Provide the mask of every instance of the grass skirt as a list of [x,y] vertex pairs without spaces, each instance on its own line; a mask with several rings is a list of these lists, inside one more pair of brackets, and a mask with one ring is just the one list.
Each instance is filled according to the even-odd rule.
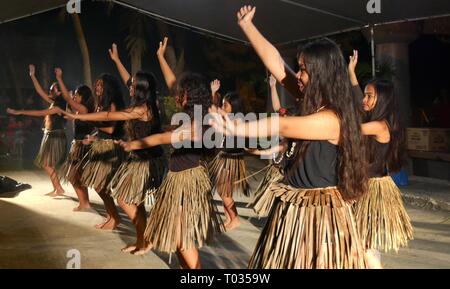
[[66,136],[64,130],[54,130],[53,131],[45,130],[43,136],[38,154],[34,162],[35,165],[41,168],[45,166],[55,168],[59,168],[63,163],[66,157],[67,151],[67,141]]
[[145,234],[145,239],[149,241],[158,250],[169,253],[177,251],[177,234],[181,234],[181,250],[185,250],[195,248],[199,248],[211,241],[215,233],[219,233],[224,231],[222,222],[212,198],[211,185],[206,169],[202,165],[194,168],[178,172],[169,171],[158,190],[156,194],[156,201],[154,206],[150,213]]
[[167,162],[164,156],[154,158],[142,159],[133,153],[131,153],[126,161],[122,163],[112,179],[109,186],[112,198],[123,200],[125,203],[130,204],[139,205],[143,203],[148,195],[154,193],[161,183],[167,168]]
[[275,195],[276,199],[249,263],[249,268],[291,269],[296,268],[312,269],[321,268],[327,269],[344,268],[366,268],[366,264],[363,247],[358,235],[350,205],[344,201],[336,187],[312,189],[297,189],[281,183],[273,184],[271,189]]
[[221,197],[233,197],[233,193],[237,192],[249,197],[250,191],[246,175],[246,168],[244,159],[242,155],[235,155],[227,154],[221,151],[217,155],[209,165],[209,172],[214,189],[218,192]]
[[86,186],[98,190],[106,189],[119,166],[124,158],[125,154],[122,148],[110,139],[104,139],[93,142],[89,151],[85,156],[82,162],[82,169],[81,182]]
[[66,160],[63,164],[59,170],[59,177],[66,183],[68,182],[73,183],[77,182],[79,177],[81,176],[82,169],[81,166],[83,158],[90,149],[90,145],[84,145],[81,140],[73,140],[68,156]]
[[404,207],[400,191],[389,175],[381,178],[371,178],[369,181],[369,192],[359,199],[354,205],[355,218],[361,239],[367,249],[374,249],[386,252],[390,250],[398,251],[400,247],[407,246],[409,240],[413,239],[413,230],[410,219]]
[[268,215],[272,207],[275,200],[275,194],[273,190],[271,190],[271,185],[281,181],[283,179],[283,175],[280,170],[280,168],[274,165],[270,165],[265,174],[263,178],[255,192],[255,198],[246,206],[252,208],[259,217],[264,217]]

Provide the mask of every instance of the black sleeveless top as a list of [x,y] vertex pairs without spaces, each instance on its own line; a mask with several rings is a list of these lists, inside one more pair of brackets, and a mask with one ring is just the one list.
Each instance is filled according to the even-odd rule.
[[[127,139],[130,141],[141,139],[156,133],[160,133],[161,130],[159,125],[152,121],[130,120],[126,121],[124,126]],[[164,152],[161,146],[157,146],[153,147],[140,150],[135,150],[134,154],[140,158],[145,159],[163,156]]]
[[285,165],[285,176],[283,182],[284,183],[296,188],[323,188],[333,186],[337,186],[337,162],[338,146],[334,145],[327,141],[311,141],[304,154],[303,159],[287,161]]
[[381,143],[377,141],[373,138],[369,139],[372,143],[372,148],[374,149],[373,160],[370,161],[369,168],[369,176],[370,178],[377,177],[383,177],[388,175],[388,173],[386,165],[386,159],[389,147],[389,143]]
[[90,122],[83,121],[76,119],[74,122],[74,126],[73,130],[74,134],[74,139],[77,140],[83,140],[87,134],[88,135],[92,133],[93,127]]
[[228,155],[242,155],[246,152],[243,148],[238,148],[238,143],[241,147],[243,143],[246,147],[246,143],[247,139],[239,137],[231,137],[227,136],[224,140],[222,151]]
[[[66,121],[63,115],[54,114],[52,115],[48,115],[45,117],[43,127],[51,130],[64,129]],[[58,107],[62,109],[63,110],[65,110],[67,105],[66,101],[61,97],[57,97],[54,101],[50,106],[49,108]],[[46,122],[50,122],[50,127],[46,127]]]

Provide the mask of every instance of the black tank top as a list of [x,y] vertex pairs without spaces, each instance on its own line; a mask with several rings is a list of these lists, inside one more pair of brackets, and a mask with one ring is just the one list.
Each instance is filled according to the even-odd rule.
[[337,186],[337,160],[338,146],[334,145],[327,141],[311,141],[306,150],[302,159],[288,161],[286,162],[284,183],[296,188],[321,188],[333,186]]
[[369,177],[373,178],[374,177],[382,177],[388,175],[388,173],[386,163],[386,159],[389,147],[389,143],[381,143],[377,141],[373,138],[371,137],[370,141],[372,142],[371,147],[374,151],[373,156],[371,161],[370,159],[369,170]]
[[[161,132],[160,126],[156,123],[152,121],[128,120],[130,121],[126,121],[124,126],[127,139],[130,141],[139,139],[144,138],[153,134]],[[149,148],[140,150],[133,151],[137,156],[141,158],[152,158],[156,157],[163,156],[164,152],[161,146],[157,146]]]
[[227,137],[224,141],[222,151],[229,155],[243,155],[246,151],[242,148],[238,148],[238,144],[240,145],[244,144],[244,146],[247,146],[246,142],[248,142],[248,140],[244,138],[232,137]]
[[74,122],[74,139],[77,140],[82,140],[84,139],[86,135],[88,135],[92,132],[93,128],[92,124],[89,122],[83,121],[76,119]]

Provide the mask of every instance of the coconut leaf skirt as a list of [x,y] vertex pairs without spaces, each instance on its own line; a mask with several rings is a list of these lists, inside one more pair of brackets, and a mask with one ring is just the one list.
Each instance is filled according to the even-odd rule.
[[98,190],[106,189],[125,156],[123,149],[119,145],[115,144],[113,140],[109,139],[103,139],[93,142],[90,149],[83,159],[81,182],[86,186]]
[[259,217],[263,217],[268,215],[272,207],[275,200],[275,191],[271,190],[271,186],[276,183],[281,181],[283,179],[283,175],[280,170],[280,168],[274,165],[270,165],[265,174],[263,178],[255,192],[255,198],[246,206],[252,208]]
[[[223,224],[213,201],[211,190],[211,185],[206,168],[202,166],[199,166],[194,168],[178,172],[169,171],[158,190],[156,194],[156,200],[147,222],[147,227],[145,233],[145,238],[158,250],[169,253],[177,251],[177,249],[184,250],[195,248],[199,248],[210,242],[215,234],[224,231]],[[181,241],[180,248],[177,246],[179,237]]]
[[221,197],[232,197],[234,193],[239,193],[249,197],[250,191],[247,179],[245,162],[242,155],[235,155],[227,154],[222,151],[220,151],[209,165],[209,172],[214,189],[218,192]]
[[382,250],[386,252],[390,250],[398,251],[402,247],[407,246],[409,240],[413,239],[413,230],[410,219],[404,207],[400,191],[389,175],[381,178],[373,178],[369,179],[369,189],[367,194],[366,194],[354,204],[354,211],[358,229],[363,243],[367,249],[371,249]]
[[276,199],[249,263],[249,268],[291,269],[296,268],[312,269],[321,268],[327,269],[348,268],[366,268],[363,247],[358,235],[350,205],[344,201],[336,187],[312,189],[298,189],[280,183],[271,186]]
[[112,179],[109,186],[112,197],[123,201],[128,204],[139,205],[143,203],[148,195],[154,193],[161,183],[167,169],[167,159],[163,156],[154,158],[142,159],[132,152],[126,161],[122,163]]
[[43,138],[41,142],[40,148],[37,156],[34,162],[35,165],[41,168],[45,166],[55,168],[59,168],[63,163],[66,157],[67,151],[67,141],[66,136],[64,130],[44,130]]
[[73,140],[69,153],[66,160],[61,167],[59,171],[59,175],[62,180],[66,183],[68,182],[73,183],[78,181],[78,179],[81,175],[81,166],[83,158],[90,149],[90,145],[84,145],[81,140]]

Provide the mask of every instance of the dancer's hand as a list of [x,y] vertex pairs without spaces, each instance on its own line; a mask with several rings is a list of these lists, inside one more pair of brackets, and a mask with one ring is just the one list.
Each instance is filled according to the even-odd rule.
[[127,142],[122,140],[114,140],[114,143],[120,145],[124,150],[125,151],[127,152],[132,151],[130,143],[131,142]]
[[55,68],[55,75],[57,80],[63,79],[62,78],[63,72],[61,68]]
[[210,83],[212,95],[216,95],[214,94],[219,90],[221,85],[220,80],[216,79],[214,80]]
[[225,111],[213,105],[210,109],[209,107],[209,112],[212,118],[210,119],[208,124],[211,126],[218,132],[225,135],[232,136],[235,134],[237,122],[231,120]]
[[253,7],[249,5],[241,7],[237,14],[238,21],[238,25],[242,26],[241,27],[246,25],[252,23],[252,21],[256,11],[256,7]]
[[30,77],[36,76],[35,75],[35,66],[32,64],[30,64],[29,67],[29,73]]
[[357,66],[358,60],[358,52],[357,50],[353,50],[353,55],[351,55],[349,56],[349,60],[348,69],[349,73],[351,73],[355,74],[356,64]]
[[167,47],[168,37],[164,37],[163,41],[161,42],[159,42],[159,47],[157,51],[157,56],[160,57],[164,57],[165,53]]
[[114,62],[116,62],[120,60],[118,52],[117,46],[114,42],[111,49],[109,49],[109,54],[111,58]]
[[72,113],[61,109],[59,108],[58,108],[61,113],[64,114],[64,118],[70,120],[79,119],[79,115],[77,114]]
[[82,141],[83,145],[89,145],[97,139],[95,136],[90,135],[86,135],[86,136]]
[[272,88],[276,86],[277,81],[273,75],[271,74],[269,78],[269,83],[271,88],[272,86]]
[[20,111],[14,109],[8,108],[7,108],[6,112],[9,114],[16,115],[20,115]]

